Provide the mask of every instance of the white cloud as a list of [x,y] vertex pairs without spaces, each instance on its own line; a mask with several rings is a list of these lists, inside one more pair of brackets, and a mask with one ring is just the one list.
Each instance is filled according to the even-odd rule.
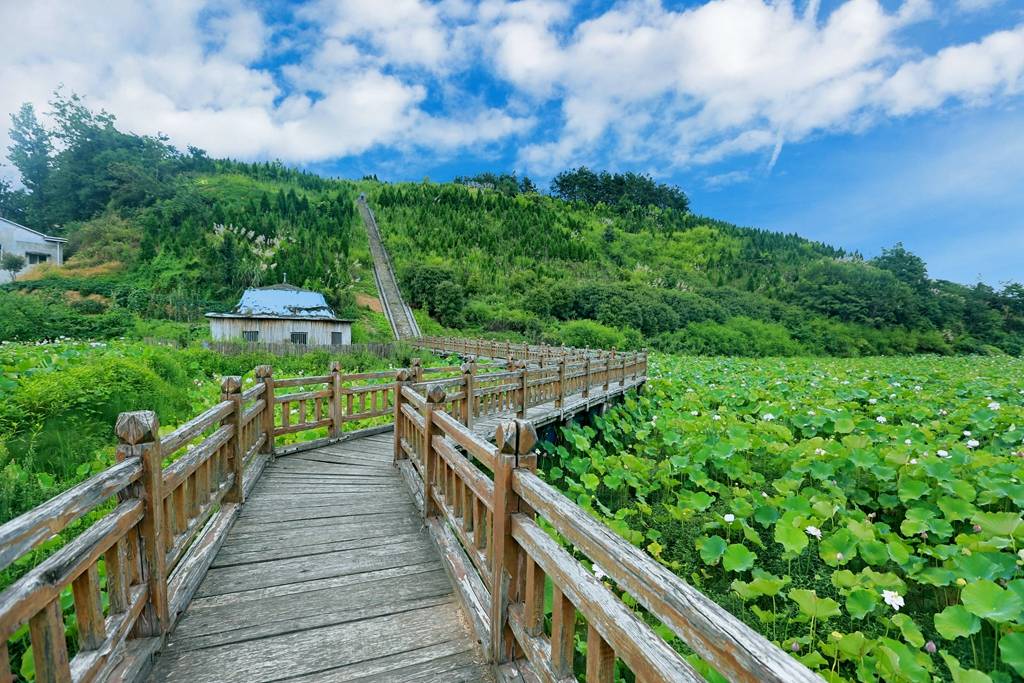
[[1024,83],[1024,24],[1011,31],[998,31],[978,42],[945,48],[932,57],[905,64],[881,87],[880,98],[889,111],[895,114],[904,114],[937,107],[950,98],[958,98],[967,102],[978,102],[999,94],[1010,95],[1019,93]]
[[[313,163],[360,153],[377,146],[440,153],[503,141],[532,130],[536,136],[519,150],[519,164],[540,175],[579,163],[652,167],[661,170],[716,163],[732,157],[759,153],[769,169],[785,146],[814,135],[865,128],[881,118],[937,109],[952,100],[974,104],[1019,93],[1024,69],[1024,25],[928,55],[915,51],[905,27],[931,18],[930,0],[906,0],[887,11],[879,0],[842,0],[823,15],[819,0],[715,0],[684,9],[667,9],[661,0],[623,0],[581,22],[573,0],[308,0],[294,9],[296,23],[276,26],[248,0],[177,0],[172,3],[142,3],[131,0],[37,0],[31,3],[0,3],[0,25],[11,26],[0,60],[0,112],[12,112],[25,100],[42,109],[57,84],[116,114],[123,125],[140,133],[166,132],[177,145],[196,144],[215,154]],[[477,87],[482,72],[510,89],[503,106]],[[994,0],[958,0],[962,8],[991,4]],[[0,118],[0,145],[6,138],[7,116]],[[279,67],[267,67],[272,58],[287,60]]]

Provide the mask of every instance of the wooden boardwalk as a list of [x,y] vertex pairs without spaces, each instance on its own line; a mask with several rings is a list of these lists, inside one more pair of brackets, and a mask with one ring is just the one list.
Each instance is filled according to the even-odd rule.
[[279,458],[268,465],[197,592],[156,661],[151,681],[409,681],[493,681],[483,654],[473,638],[438,553],[394,464],[391,432]]
[[[267,466],[198,590],[158,656],[150,681],[165,682],[314,680],[319,681],[494,681],[492,671],[475,639],[412,494],[394,463],[393,435],[390,431],[277,458]],[[551,402],[529,408],[527,418],[539,427],[608,402],[609,398],[630,388],[628,383],[585,400],[580,394],[567,396],[560,410]],[[514,417],[513,411],[478,420],[473,430],[485,439],[493,439],[498,423]]]

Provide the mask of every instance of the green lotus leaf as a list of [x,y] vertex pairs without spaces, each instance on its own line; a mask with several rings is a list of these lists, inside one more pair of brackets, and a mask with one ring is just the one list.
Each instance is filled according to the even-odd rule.
[[725,552],[728,546],[727,542],[719,536],[715,535],[710,537],[702,538],[697,541],[697,548],[703,561],[707,564],[715,565]]
[[1024,676],[1024,633],[1020,632],[1016,632],[1005,635],[1001,638],[999,644],[1000,653],[1002,661],[1012,667],[1019,675]]
[[811,618],[820,620],[839,615],[840,611],[839,605],[834,599],[819,597],[814,590],[800,589],[792,589],[787,594],[790,599],[796,602],[801,612]]
[[961,605],[947,606],[942,612],[934,614],[934,622],[936,629],[944,639],[950,640],[975,634],[981,629],[981,620]]
[[904,640],[913,647],[918,648],[922,647],[925,642],[924,636],[911,617],[906,614],[898,613],[892,616],[891,620],[900,630]]
[[928,485],[923,481],[904,476],[900,478],[898,486],[898,497],[903,502],[920,498],[928,492]]
[[785,523],[781,521],[775,526],[774,535],[775,541],[783,546],[787,554],[793,556],[799,555],[807,546],[809,542],[808,536],[803,529]]
[[1023,521],[1019,513],[1007,512],[980,512],[974,516],[973,521],[981,527],[983,533],[999,536],[1011,537]]
[[857,542],[852,533],[846,528],[842,528],[823,539],[819,546],[819,556],[830,566],[837,566],[844,565],[857,556]]
[[963,669],[956,658],[946,653],[940,653],[943,659],[947,665],[954,683],[992,683],[992,679],[987,675],[980,671],[972,669]]
[[968,584],[961,592],[961,601],[966,609],[979,617],[997,622],[1006,622],[1016,620],[1024,607],[1024,603],[1016,592],[1010,591],[989,580],[980,580]]
[[723,566],[727,571],[739,572],[751,568],[754,564],[757,558],[756,554],[751,551],[741,544],[730,544],[724,553],[722,558]]
[[862,588],[855,588],[846,595],[846,608],[851,617],[858,619],[862,619],[868,614],[874,611],[879,602],[879,594],[875,591]]

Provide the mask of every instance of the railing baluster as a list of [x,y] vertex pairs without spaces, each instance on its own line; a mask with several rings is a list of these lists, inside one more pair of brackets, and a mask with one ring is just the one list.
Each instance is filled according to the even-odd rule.
[[575,651],[575,635],[576,612],[575,608],[571,602],[556,585],[552,592],[551,664],[553,672],[559,677],[566,677],[573,675],[573,662]]
[[61,607],[59,598],[52,601],[29,620],[29,628],[35,666],[35,683],[71,683],[71,676]]
[[105,640],[105,626],[101,600],[98,569],[97,565],[93,563],[78,577],[72,583],[73,599],[78,629],[78,642],[81,650],[93,650],[99,648]]
[[603,638],[593,624],[588,624],[586,671],[586,683],[614,683],[615,654],[612,648]]

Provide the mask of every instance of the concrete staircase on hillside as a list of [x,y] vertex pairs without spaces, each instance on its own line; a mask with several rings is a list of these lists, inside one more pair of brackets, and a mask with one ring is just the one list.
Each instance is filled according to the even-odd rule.
[[365,196],[361,194],[356,202],[365,225],[372,257],[374,261],[374,274],[382,306],[396,338],[400,340],[420,337],[421,333],[410,308],[405,303],[401,295],[388,254],[382,242],[375,218],[366,201]]

